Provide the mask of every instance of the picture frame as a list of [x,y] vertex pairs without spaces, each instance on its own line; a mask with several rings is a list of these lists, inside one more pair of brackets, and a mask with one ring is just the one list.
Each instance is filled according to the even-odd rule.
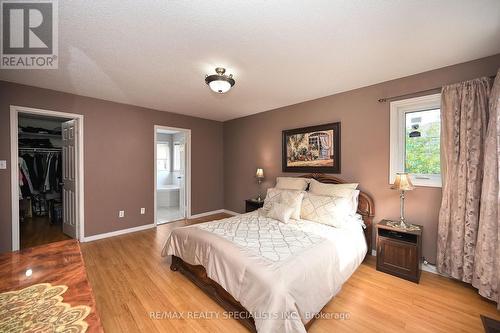
[[288,172],[321,173],[328,173],[337,174],[341,172],[341,122],[326,124],[287,130],[282,131],[282,172]]

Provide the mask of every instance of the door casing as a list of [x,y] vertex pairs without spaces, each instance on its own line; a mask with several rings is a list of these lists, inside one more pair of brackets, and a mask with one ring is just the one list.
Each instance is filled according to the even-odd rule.
[[76,120],[78,141],[77,145],[76,160],[77,160],[75,165],[77,169],[75,176],[76,188],[76,205],[78,206],[76,215],[77,233],[77,239],[84,242],[84,148],[83,134],[84,126],[84,115],[56,111],[40,109],[11,105],[10,108],[10,141],[11,157],[10,161],[11,165],[11,193],[12,237],[12,251],[16,251],[20,249],[19,213],[19,191],[18,176],[19,172],[18,159],[18,119],[19,113],[72,119]]
[[183,132],[185,135],[185,199],[185,205],[186,219],[190,219],[191,215],[191,130],[189,129],[180,128],[158,125],[154,125],[153,137],[154,151],[154,209],[154,222],[155,228],[158,224],[157,223],[157,162],[156,164],[157,156],[157,134],[158,130],[165,130]]

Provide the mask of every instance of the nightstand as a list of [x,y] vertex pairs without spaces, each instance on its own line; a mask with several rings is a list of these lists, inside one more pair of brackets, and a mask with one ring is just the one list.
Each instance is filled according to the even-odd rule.
[[421,268],[422,235],[423,227],[418,224],[419,230],[410,231],[393,227],[388,225],[389,220],[383,220],[376,225],[377,235],[376,233],[377,251],[377,262],[376,266],[377,270],[400,277],[413,282],[418,283],[420,278]]
[[255,199],[248,199],[246,200],[245,201],[245,210],[247,213],[258,209],[263,207],[264,201],[265,200],[261,200],[259,201]]

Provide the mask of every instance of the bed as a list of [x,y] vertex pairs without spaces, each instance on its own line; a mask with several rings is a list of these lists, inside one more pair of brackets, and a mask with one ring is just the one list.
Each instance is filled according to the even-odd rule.
[[[371,246],[371,229],[374,212],[373,200],[363,191],[359,193],[357,214],[348,227],[337,228],[305,220],[298,220],[293,223],[282,223],[267,217],[261,210],[224,219],[175,229],[165,244],[162,254],[172,256],[171,269],[183,273],[227,311],[226,315],[237,319],[252,332],[305,332],[322,309],[340,290],[343,284],[360,265]],[[343,184],[343,180],[321,174],[309,174],[301,177],[312,178],[322,183]]]

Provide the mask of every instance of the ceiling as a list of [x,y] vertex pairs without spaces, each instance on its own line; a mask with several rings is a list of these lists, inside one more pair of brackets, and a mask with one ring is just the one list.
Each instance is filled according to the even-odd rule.
[[[367,0],[279,1],[257,0],[191,1],[83,0],[59,1],[59,70],[0,70],[0,79],[87,96],[221,121],[232,119],[392,79],[500,53],[500,0],[393,0],[379,1]],[[222,96],[211,92],[204,82],[204,74],[211,74],[218,65],[224,67],[236,78],[236,86],[228,93]]]

